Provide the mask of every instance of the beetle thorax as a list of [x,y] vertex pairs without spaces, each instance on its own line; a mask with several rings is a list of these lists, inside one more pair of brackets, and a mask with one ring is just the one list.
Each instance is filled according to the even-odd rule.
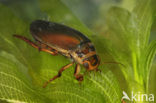
[[72,57],[73,60],[74,58],[74,61],[80,64],[83,64],[83,61],[87,58],[92,57],[90,56],[96,55],[96,52],[94,47],[92,43],[88,42],[90,43],[81,44],[83,45],[78,45],[78,46],[74,51],[70,51],[72,52],[70,53]]

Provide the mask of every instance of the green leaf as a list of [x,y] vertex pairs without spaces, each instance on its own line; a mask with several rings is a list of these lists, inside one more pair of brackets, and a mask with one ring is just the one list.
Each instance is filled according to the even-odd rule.
[[108,32],[107,30],[108,35],[107,38],[109,43],[106,43],[110,46],[107,46],[107,47],[111,54],[116,60],[117,61],[122,63],[127,67],[121,67],[123,72],[126,79],[133,78],[134,78],[133,76],[136,69],[137,68],[133,58],[135,58],[137,45],[137,36],[136,32],[138,28],[136,24],[136,21],[134,15],[128,11],[122,8],[116,7],[114,7],[110,9],[108,14],[107,16]]
[[43,98],[41,94],[37,93],[37,92],[32,86],[31,79],[28,74],[26,67],[18,60],[15,57],[15,56],[4,51],[0,51],[0,85],[0,100],[4,100],[8,102],[18,102],[22,103],[27,102],[42,102],[46,100],[47,99]]
[[150,83],[149,85],[149,79],[151,71],[151,67],[153,62],[153,60],[156,54],[156,40],[155,40],[150,43],[146,52],[145,55],[146,59],[145,57],[145,64],[144,65],[146,69],[146,73],[145,71],[146,75],[145,73],[146,85],[146,87],[147,93],[150,88],[149,87]]
[[106,46],[111,55],[115,58],[115,60],[120,62],[124,64],[125,66],[126,67],[121,67],[125,78],[129,86],[129,90],[145,92],[149,91],[145,89],[147,89],[149,84],[147,82],[149,79],[149,74],[151,69],[152,61],[155,56],[155,48],[154,43],[149,43],[149,39],[151,28],[155,14],[155,9],[153,4],[156,1],[152,0],[139,0],[136,5],[133,9],[132,11],[129,11],[119,7],[114,7],[109,10],[107,17],[107,23],[108,28],[106,36],[108,40],[107,42],[109,42],[107,46]]

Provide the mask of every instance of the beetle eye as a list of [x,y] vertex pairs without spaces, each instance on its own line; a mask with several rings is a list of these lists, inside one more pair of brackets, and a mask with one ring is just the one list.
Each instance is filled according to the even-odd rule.
[[89,64],[87,62],[83,64],[85,68],[89,68]]

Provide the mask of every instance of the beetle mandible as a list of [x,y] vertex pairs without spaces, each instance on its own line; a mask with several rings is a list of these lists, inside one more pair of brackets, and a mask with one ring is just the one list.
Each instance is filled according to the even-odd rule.
[[80,32],[74,29],[64,25],[58,23],[41,20],[34,20],[30,25],[30,32],[35,40],[35,42],[32,41],[23,36],[14,34],[15,37],[23,40],[35,48],[39,49],[40,51],[44,51],[49,53],[53,55],[55,55],[59,54],[71,59],[72,61],[71,63],[64,66],[58,71],[58,74],[45,83],[43,87],[46,87],[48,83],[52,81],[61,76],[62,72],[71,66],[75,63],[76,63],[76,65],[74,75],[77,80],[81,82],[83,80],[83,76],[84,75],[80,74],[80,65],[84,66],[84,69],[85,67],[87,71],[96,70],[98,70],[98,67],[100,63],[100,59],[95,50],[95,48],[90,40],[84,35]]

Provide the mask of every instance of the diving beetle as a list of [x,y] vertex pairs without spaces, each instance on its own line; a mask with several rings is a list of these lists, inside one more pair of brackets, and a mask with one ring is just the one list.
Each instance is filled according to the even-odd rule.
[[23,36],[14,34],[16,35],[13,36],[15,37],[25,41],[33,47],[39,49],[40,51],[44,51],[49,53],[53,55],[55,55],[59,54],[71,59],[72,61],[71,63],[64,66],[58,71],[58,74],[45,83],[43,87],[46,87],[48,83],[52,81],[61,76],[62,72],[71,66],[75,63],[76,63],[76,65],[74,75],[77,80],[81,82],[83,80],[83,76],[84,75],[80,74],[80,65],[84,66],[84,69],[85,67],[87,71],[96,70],[98,70],[98,67],[100,63],[100,59],[96,52],[95,48],[91,41],[84,35],[80,32],[74,29],[59,23],[52,22],[41,20],[35,20],[37,21],[33,21],[30,25],[30,32],[35,40],[35,42],[32,41]]

